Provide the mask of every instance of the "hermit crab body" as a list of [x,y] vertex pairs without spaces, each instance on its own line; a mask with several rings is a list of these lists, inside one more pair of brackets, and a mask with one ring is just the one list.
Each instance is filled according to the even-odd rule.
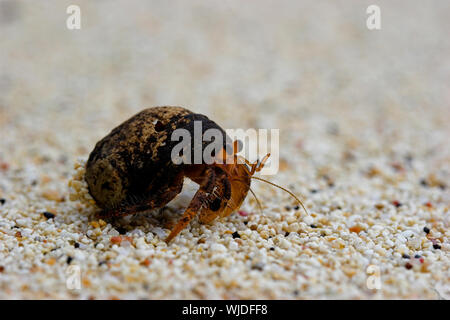
[[[165,241],[170,242],[197,214],[201,223],[209,223],[219,216],[224,217],[239,209],[250,189],[252,175],[263,167],[269,155],[261,162],[251,164],[245,159],[239,162],[236,153],[237,143],[234,143],[234,151],[230,154],[226,154],[226,144],[230,141],[223,129],[204,115],[194,113],[182,107],[154,107],[143,110],[111,131],[108,135],[98,142],[88,158],[85,177],[91,195],[102,210],[100,215],[105,218],[122,216],[163,207],[181,192],[184,178],[187,177],[199,185],[199,188],[182,216]],[[219,130],[224,138],[219,142],[225,151],[215,157],[233,161],[219,161],[211,163],[202,162],[195,164],[175,163],[171,157],[173,149],[178,142],[171,139],[172,133],[177,129],[184,129],[193,134],[195,122],[201,122],[202,133],[211,128]],[[206,147],[206,142],[202,142],[202,149]],[[195,145],[194,140],[191,145]]]

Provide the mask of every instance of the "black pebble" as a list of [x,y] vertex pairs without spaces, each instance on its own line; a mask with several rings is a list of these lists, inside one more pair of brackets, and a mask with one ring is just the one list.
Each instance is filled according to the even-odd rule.
[[2,198],[0,200],[0,204],[3,205],[6,203],[6,199]]
[[232,234],[233,239],[237,238],[241,238],[238,232],[236,231],[233,233]]
[[122,234],[120,235],[126,234],[127,230],[125,228],[121,227],[117,227],[116,230],[120,233],[118,234]]
[[299,210],[300,209],[299,205],[295,205],[297,206],[294,206],[294,210]]
[[417,254],[413,257],[416,259],[420,259],[421,257],[421,256]]
[[311,188],[310,193],[316,193],[319,191],[316,189],[312,189]]
[[293,293],[294,295],[298,295],[299,293],[299,291],[298,290],[294,290]]
[[270,251],[274,251],[275,249],[276,248],[272,247],[271,246]]
[[425,179],[421,179],[420,182],[421,185],[425,187],[429,186],[428,185],[427,181]]
[[410,256],[406,254],[404,254],[403,253],[402,258],[406,259],[410,259]]
[[68,256],[67,259],[67,264],[70,264],[72,261],[74,259],[70,256]]
[[245,226],[246,225],[248,224],[248,221],[245,221],[243,222]]
[[285,235],[285,237],[288,237],[290,233],[288,232],[286,232]]
[[74,245],[75,248],[79,248],[80,246],[81,245],[77,242],[75,242]]
[[311,224],[310,227],[313,228],[317,228],[317,226],[313,224]]
[[55,217],[55,214],[54,214],[50,212],[44,212],[43,214],[47,219],[51,219]]
[[430,231],[431,230],[427,227],[424,227],[423,230],[427,235]]
[[100,261],[98,265],[100,266],[107,263],[107,261]]
[[262,271],[264,269],[264,265],[261,263],[257,263],[253,265],[252,265],[251,269],[256,270]]
[[434,244],[433,247],[435,249],[441,249],[441,246],[438,244]]

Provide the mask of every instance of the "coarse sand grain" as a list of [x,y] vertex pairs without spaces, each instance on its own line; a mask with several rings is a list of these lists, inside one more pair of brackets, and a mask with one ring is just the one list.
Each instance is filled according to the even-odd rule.
[[[450,298],[450,223],[449,214],[450,148],[450,95],[450,44],[445,30],[450,30],[449,1],[378,1],[382,14],[382,30],[370,31],[365,26],[367,3],[359,1],[276,1],[196,1],[145,2],[141,1],[77,1],[82,13],[81,30],[68,30],[65,25],[67,1],[45,1],[33,2],[5,0],[0,3],[0,299],[431,299]],[[194,193],[195,185],[187,180],[184,191],[164,209],[107,221],[96,218],[97,208],[84,182],[85,163],[96,142],[142,108],[159,105],[179,105],[206,115],[225,128],[280,128],[280,171],[266,178],[299,194],[310,212],[308,217],[288,194],[258,180],[251,184],[264,209],[260,214],[256,201],[249,196],[238,213],[205,226],[194,221],[168,245],[163,241]]]

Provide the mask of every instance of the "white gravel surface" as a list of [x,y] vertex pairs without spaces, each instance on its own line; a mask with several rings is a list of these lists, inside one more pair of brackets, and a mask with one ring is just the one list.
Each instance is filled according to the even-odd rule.
[[[0,1],[0,298],[127,299],[211,298],[218,299],[379,299],[434,299],[450,297],[450,220],[449,215],[450,139],[450,44],[448,39],[450,3],[446,1],[377,1],[382,13],[382,30],[369,32],[365,24],[368,1],[102,1],[77,1],[82,13],[82,30],[66,30],[66,8],[73,1]],[[205,114],[225,128],[280,128],[280,173],[267,178],[301,195],[311,215],[307,216],[286,193],[255,180],[251,185],[263,205],[263,214],[249,196],[239,213],[207,226],[192,222],[169,246],[163,240],[191,197],[192,190],[187,190],[163,211],[140,214],[113,222],[97,219],[84,182],[84,163],[96,142],[114,127],[143,108],[158,105],[180,105]],[[81,289],[68,289],[67,281],[79,266]]]

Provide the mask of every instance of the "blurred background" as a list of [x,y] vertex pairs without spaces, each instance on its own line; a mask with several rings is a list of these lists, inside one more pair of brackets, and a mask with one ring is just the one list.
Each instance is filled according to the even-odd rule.
[[[71,157],[88,153],[95,142],[113,127],[144,107],[159,105],[181,105],[209,116],[225,128],[282,128],[281,139],[292,145],[291,136],[311,135],[312,146],[317,133],[332,131],[370,138],[366,122],[377,123],[391,134],[406,123],[416,129],[409,132],[406,142],[414,143],[416,133],[428,135],[432,144],[430,128],[441,126],[448,121],[450,71],[448,31],[450,27],[448,1],[376,1],[381,9],[381,30],[369,31],[366,26],[366,9],[373,1],[158,1],[26,1],[0,0],[0,121],[2,136],[0,156],[7,159],[16,155],[15,161],[26,161],[26,157],[45,151],[46,157]],[[77,4],[81,10],[81,30],[70,30],[66,28],[67,6]]]
[[[0,217],[5,239],[0,284],[4,297],[74,297],[65,288],[66,254],[91,274],[92,285],[80,297],[135,297],[156,298],[351,298],[372,297],[397,298],[437,298],[430,284],[440,281],[448,286],[448,217],[450,166],[450,58],[450,1],[388,0],[267,1],[217,0],[164,1],[108,0],[46,0],[34,1],[0,0],[0,196],[6,203]],[[123,225],[129,231],[151,239],[150,249],[160,253],[150,273],[136,250],[122,250],[111,261],[121,267],[120,274],[105,272],[101,263],[110,252],[109,234],[105,233],[101,250],[95,240],[85,237],[95,229],[79,212],[84,210],[79,202],[69,202],[67,184],[77,158],[86,159],[96,142],[129,117],[148,106],[177,105],[208,116],[224,128],[280,129],[280,173],[270,179],[301,194],[313,216],[307,220],[296,208],[299,220],[305,227],[295,237],[286,232],[285,215],[295,212],[288,206],[292,199],[267,185],[256,184],[254,189],[264,206],[264,215],[254,215],[264,228],[276,228],[276,237],[293,242],[288,263],[269,248],[264,272],[251,271],[248,259],[273,240],[255,237],[257,245],[228,250],[223,255],[240,255],[231,266],[236,273],[220,272],[218,265],[207,265],[197,249],[197,238],[178,237],[182,246],[172,266],[172,255],[180,246],[172,246],[166,256],[155,234],[162,238],[165,231],[142,217],[134,226]],[[224,222],[190,229],[198,238],[205,229],[209,237],[203,247],[235,241],[223,233],[223,228],[249,230],[240,215],[234,215]],[[367,290],[365,272],[368,262],[381,265],[383,279],[389,279],[378,292]],[[431,267],[419,273],[409,269],[403,254],[425,253]],[[381,30],[368,30],[366,7],[374,4],[381,8]],[[66,25],[68,5],[78,5],[81,10],[81,30],[69,30]],[[374,224],[387,232],[386,238],[359,236],[355,220],[367,229]],[[408,248],[401,233],[413,226],[418,233],[416,247]],[[329,247],[322,236],[326,223],[332,225],[337,247]],[[19,220],[36,237],[21,241],[15,228]],[[66,233],[70,231],[75,239],[85,239],[85,250],[75,250]],[[422,229],[426,225],[432,229],[431,234],[443,249],[435,249]],[[55,212],[58,231],[52,222],[41,216],[44,211]],[[308,253],[303,245],[319,246],[329,248]],[[245,211],[257,210],[251,199],[242,206]],[[236,280],[241,287],[227,289],[227,279]],[[195,265],[189,272],[178,270],[182,263]],[[123,280],[132,274],[137,276],[135,286]],[[386,256],[373,252],[374,243]],[[355,267],[345,273],[339,266]],[[131,264],[139,273],[126,268]]]

